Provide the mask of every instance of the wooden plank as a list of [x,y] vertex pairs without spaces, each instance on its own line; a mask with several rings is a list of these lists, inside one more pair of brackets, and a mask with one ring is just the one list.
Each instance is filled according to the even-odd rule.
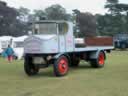
[[87,37],[86,36],[85,41],[86,46],[113,46],[113,38],[111,37]]

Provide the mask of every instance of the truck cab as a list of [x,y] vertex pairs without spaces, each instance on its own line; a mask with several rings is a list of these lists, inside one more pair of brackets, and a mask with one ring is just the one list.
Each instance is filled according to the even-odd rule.
[[32,26],[32,35],[28,38],[25,40],[25,49],[24,47],[25,53],[32,54],[32,53],[39,54],[37,53],[42,54],[40,53],[45,54],[53,53],[66,52],[70,52],[74,50],[74,43],[73,28],[73,24],[69,22],[63,21],[41,21],[39,22],[35,22]]

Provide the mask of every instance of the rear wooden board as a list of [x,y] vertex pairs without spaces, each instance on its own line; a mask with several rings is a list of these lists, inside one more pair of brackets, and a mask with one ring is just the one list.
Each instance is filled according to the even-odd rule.
[[85,41],[86,46],[113,46],[113,38],[111,37],[87,37],[86,36]]

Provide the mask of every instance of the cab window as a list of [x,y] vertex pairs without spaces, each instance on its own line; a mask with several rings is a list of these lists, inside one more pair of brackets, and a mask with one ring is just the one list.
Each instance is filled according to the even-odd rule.
[[33,32],[34,30],[34,34],[39,34],[37,35],[42,34],[44,35],[49,34],[47,35],[53,34],[57,34],[57,30],[56,23],[38,23],[40,24],[35,24],[34,28]]
[[59,30],[59,34],[62,35],[66,34],[68,31],[68,24],[66,23],[59,23],[58,26]]

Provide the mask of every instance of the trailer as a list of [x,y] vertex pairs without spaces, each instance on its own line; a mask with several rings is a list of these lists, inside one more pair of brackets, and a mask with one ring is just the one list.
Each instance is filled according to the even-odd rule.
[[59,76],[57,77],[63,76],[67,74],[69,70],[69,67],[75,67],[79,66],[80,60],[84,60],[90,62],[90,65],[94,68],[100,68],[104,67],[106,58],[106,52],[109,52],[114,48],[113,43],[113,38],[109,37],[90,37],[80,38],[76,38],[75,39],[73,27],[74,29],[74,25],[72,22],[64,21],[50,21],[45,20],[41,21],[35,22],[32,24],[33,31],[32,29],[33,34],[26,39],[24,45],[24,55],[25,53],[24,62],[24,69],[26,74],[30,76],[32,76],[38,74],[40,68],[46,68],[50,66],[52,63],[53,67],[55,76]]
[[16,59],[20,59],[19,60],[23,58],[24,54],[24,40],[29,36],[24,35],[24,36],[17,37],[13,37],[12,44],[11,45],[15,53],[15,55]]
[[2,53],[8,46],[11,42],[12,40],[12,36],[1,36],[0,39],[0,54],[2,54]]
[[12,38],[14,37],[10,36],[1,36],[0,38],[0,42],[2,49],[6,49],[11,42],[12,42]]

